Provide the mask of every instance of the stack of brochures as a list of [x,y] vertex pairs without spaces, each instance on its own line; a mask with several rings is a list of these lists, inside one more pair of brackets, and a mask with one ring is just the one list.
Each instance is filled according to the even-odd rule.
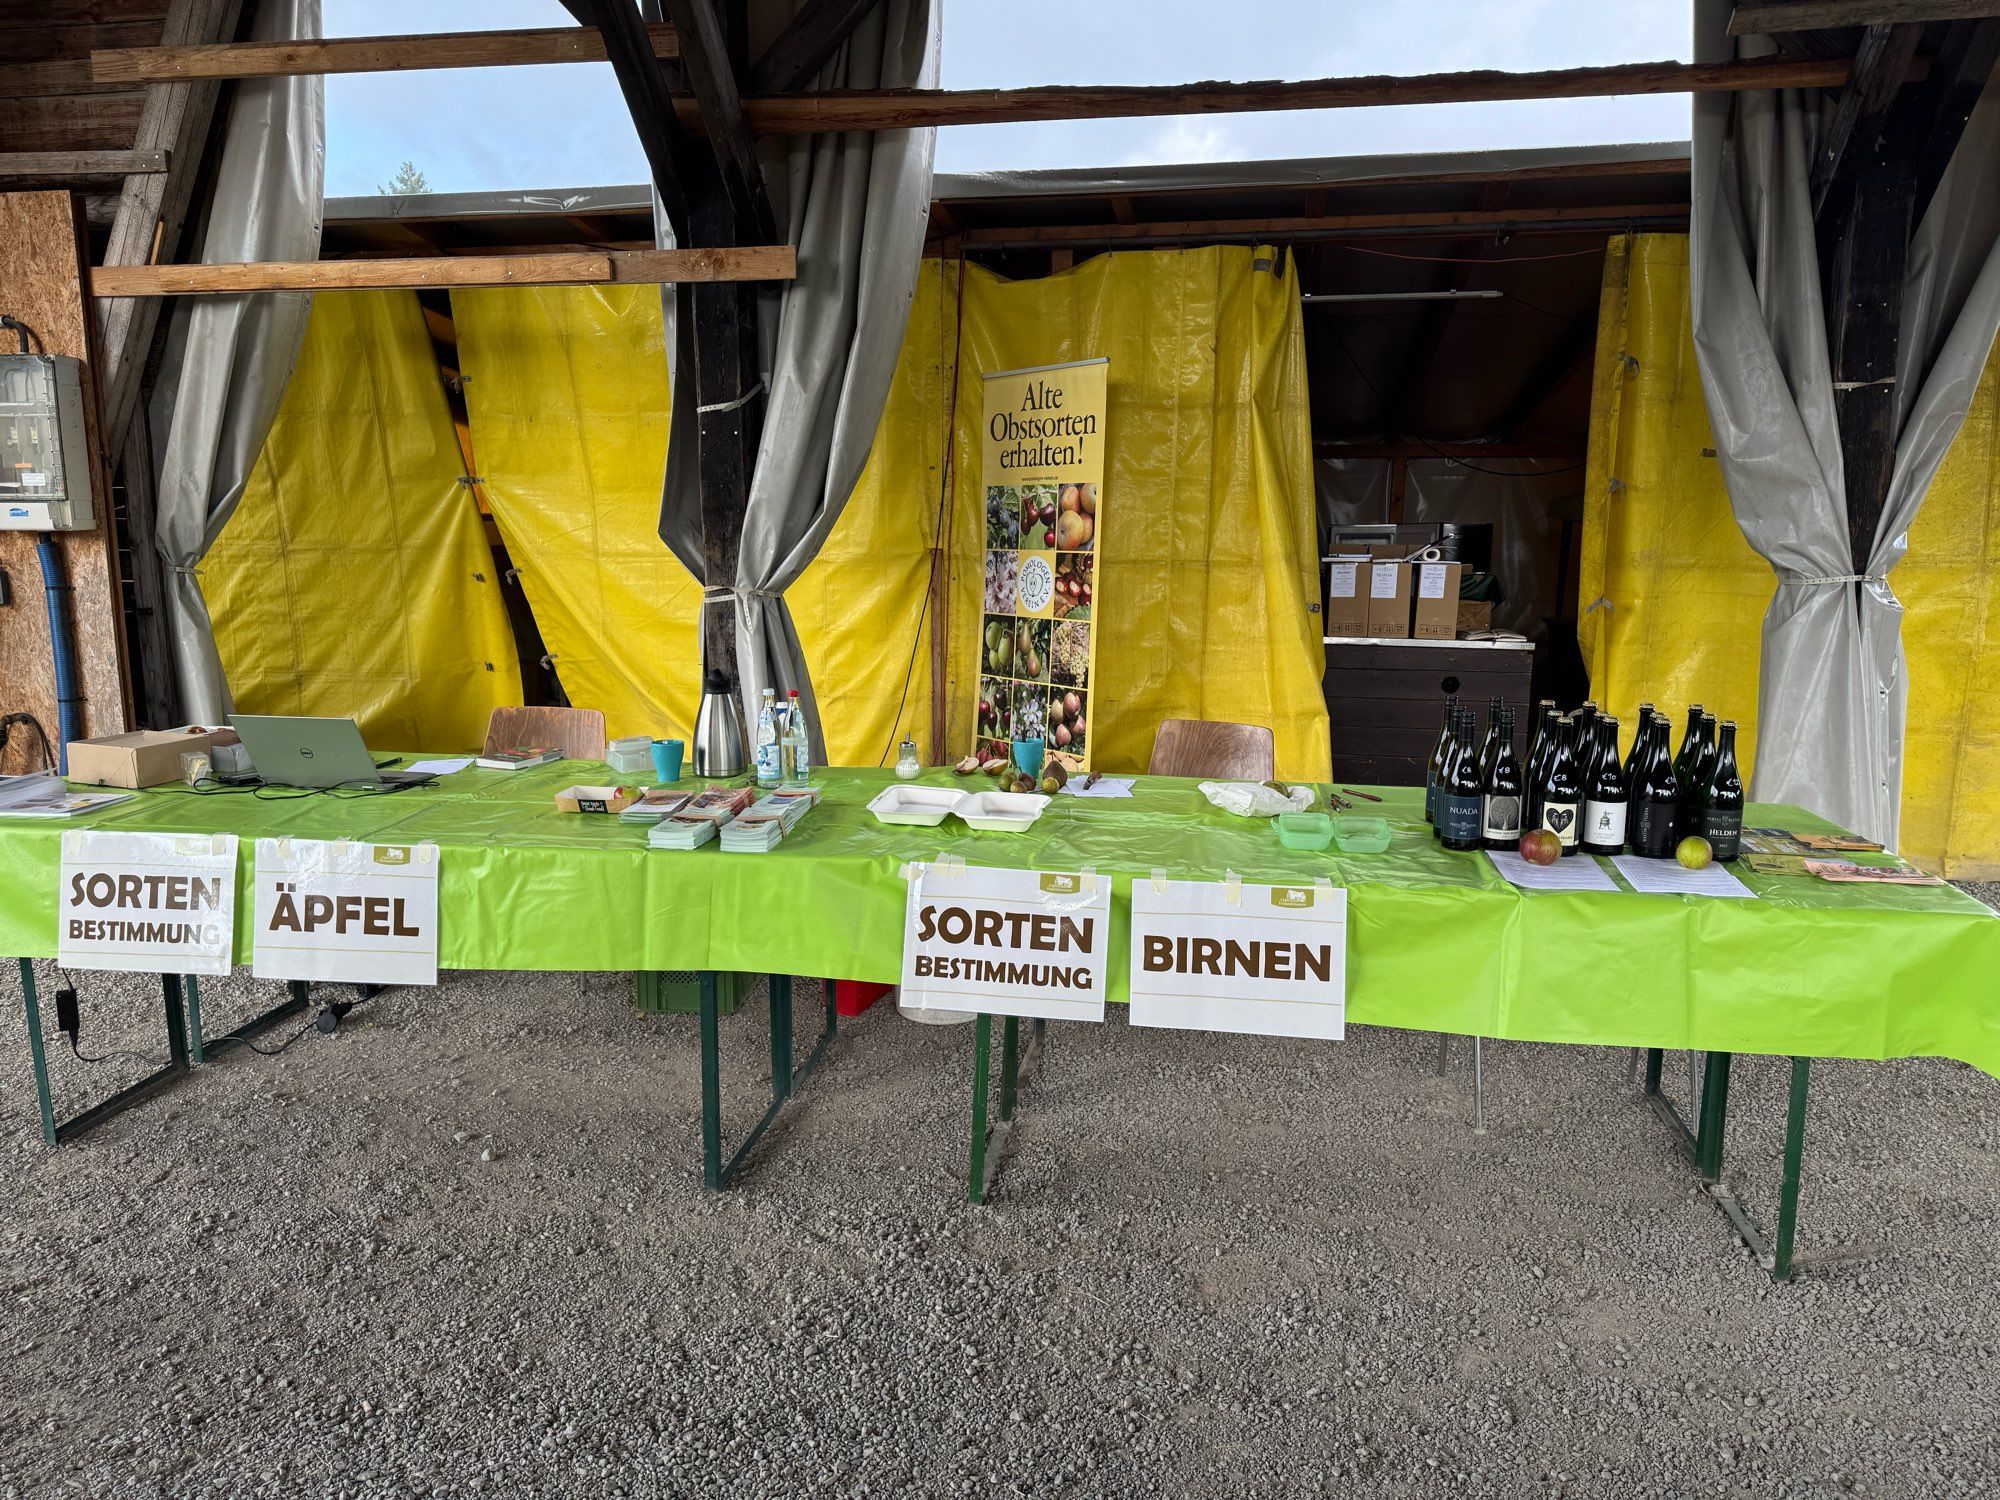
[[672,787],[655,787],[646,789],[639,800],[626,807],[617,815],[621,822],[639,824],[654,824],[687,806],[692,799],[692,794]]
[[474,762],[480,768],[510,771],[524,769],[554,762],[563,758],[563,752],[558,748],[542,746],[518,746],[482,754]]
[[721,848],[733,852],[767,852],[776,846],[810,809],[818,794],[812,792],[782,789],[760,799],[746,812],[722,829],[720,836]]
[[754,795],[750,789],[710,786],[678,810],[664,817],[652,827],[648,837],[649,847],[663,849],[694,849],[712,839],[750,806]]

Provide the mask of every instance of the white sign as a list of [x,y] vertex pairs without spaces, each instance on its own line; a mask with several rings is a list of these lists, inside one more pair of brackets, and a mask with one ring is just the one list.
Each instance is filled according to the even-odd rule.
[[1346,891],[1325,883],[1286,886],[1134,878],[1131,902],[1130,1017],[1131,1025],[1340,1040],[1344,1036]]
[[1393,600],[1397,595],[1400,576],[1405,564],[1398,562],[1374,563],[1371,567],[1371,596],[1376,599]]
[[58,960],[64,967],[191,975],[227,975],[232,957],[237,850],[236,835],[192,835],[74,830],[63,834],[58,895]]
[[258,978],[320,980],[400,985],[437,983],[439,850],[435,844],[395,845],[260,838],[256,850],[253,974]]
[[955,862],[911,866],[900,998],[905,1008],[1082,1021],[1102,1021],[1109,935],[1110,881],[1093,874],[971,867]]

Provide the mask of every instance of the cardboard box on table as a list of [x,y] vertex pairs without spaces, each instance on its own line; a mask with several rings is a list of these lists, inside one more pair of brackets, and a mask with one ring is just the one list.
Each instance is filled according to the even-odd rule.
[[136,789],[165,784],[181,778],[180,756],[190,752],[212,753],[215,746],[240,743],[234,729],[190,726],[164,731],[143,730],[68,743],[66,780],[72,783]]
[[1332,556],[1328,560],[1328,594],[1324,634],[1334,637],[1365,637],[1368,633],[1367,571],[1370,561],[1366,554],[1357,552]]
[[1410,569],[1413,575],[1413,638],[1430,640],[1454,640],[1457,635],[1457,621],[1462,565],[1458,562],[1420,562],[1412,562]]
[[1380,639],[1408,639],[1411,632],[1411,602],[1412,568],[1403,560],[1377,559],[1368,564],[1364,571],[1368,580],[1367,619],[1367,637]]
[[1487,600],[1471,600],[1461,598],[1457,604],[1456,626],[1460,636],[1472,631],[1488,630],[1492,628],[1493,604]]

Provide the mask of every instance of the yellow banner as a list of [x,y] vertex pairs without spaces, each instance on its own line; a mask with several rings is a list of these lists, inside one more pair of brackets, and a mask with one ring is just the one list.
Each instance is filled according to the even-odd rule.
[[980,757],[1014,757],[1016,741],[1031,759],[1034,741],[1073,772],[1090,766],[1090,696],[1095,664],[1096,559],[1101,525],[1108,359],[1100,359],[985,375],[981,448],[985,507],[986,551],[977,719]]

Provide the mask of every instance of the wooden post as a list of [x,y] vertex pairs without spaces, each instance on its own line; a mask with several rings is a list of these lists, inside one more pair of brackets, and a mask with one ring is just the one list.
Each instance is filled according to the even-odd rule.
[[[127,686],[124,670],[124,622],[111,495],[102,464],[103,432],[96,377],[93,328],[83,289],[88,242],[78,200],[66,192],[0,194],[0,308],[32,330],[38,352],[79,358],[85,366],[86,439],[92,456],[94,530],[55,534],[72,593],[71,631],[87,736],[122,732],[128,725]],[[53,659],[34,532],[0,531],[0,565],[11,579],[11,603],[0,608],[0,711],[32,713],[54,743],[59,733]],[[16,734],[9,744],[3,769],[14,772],[38,768],[39,749],[28,750],[28,737]]]

